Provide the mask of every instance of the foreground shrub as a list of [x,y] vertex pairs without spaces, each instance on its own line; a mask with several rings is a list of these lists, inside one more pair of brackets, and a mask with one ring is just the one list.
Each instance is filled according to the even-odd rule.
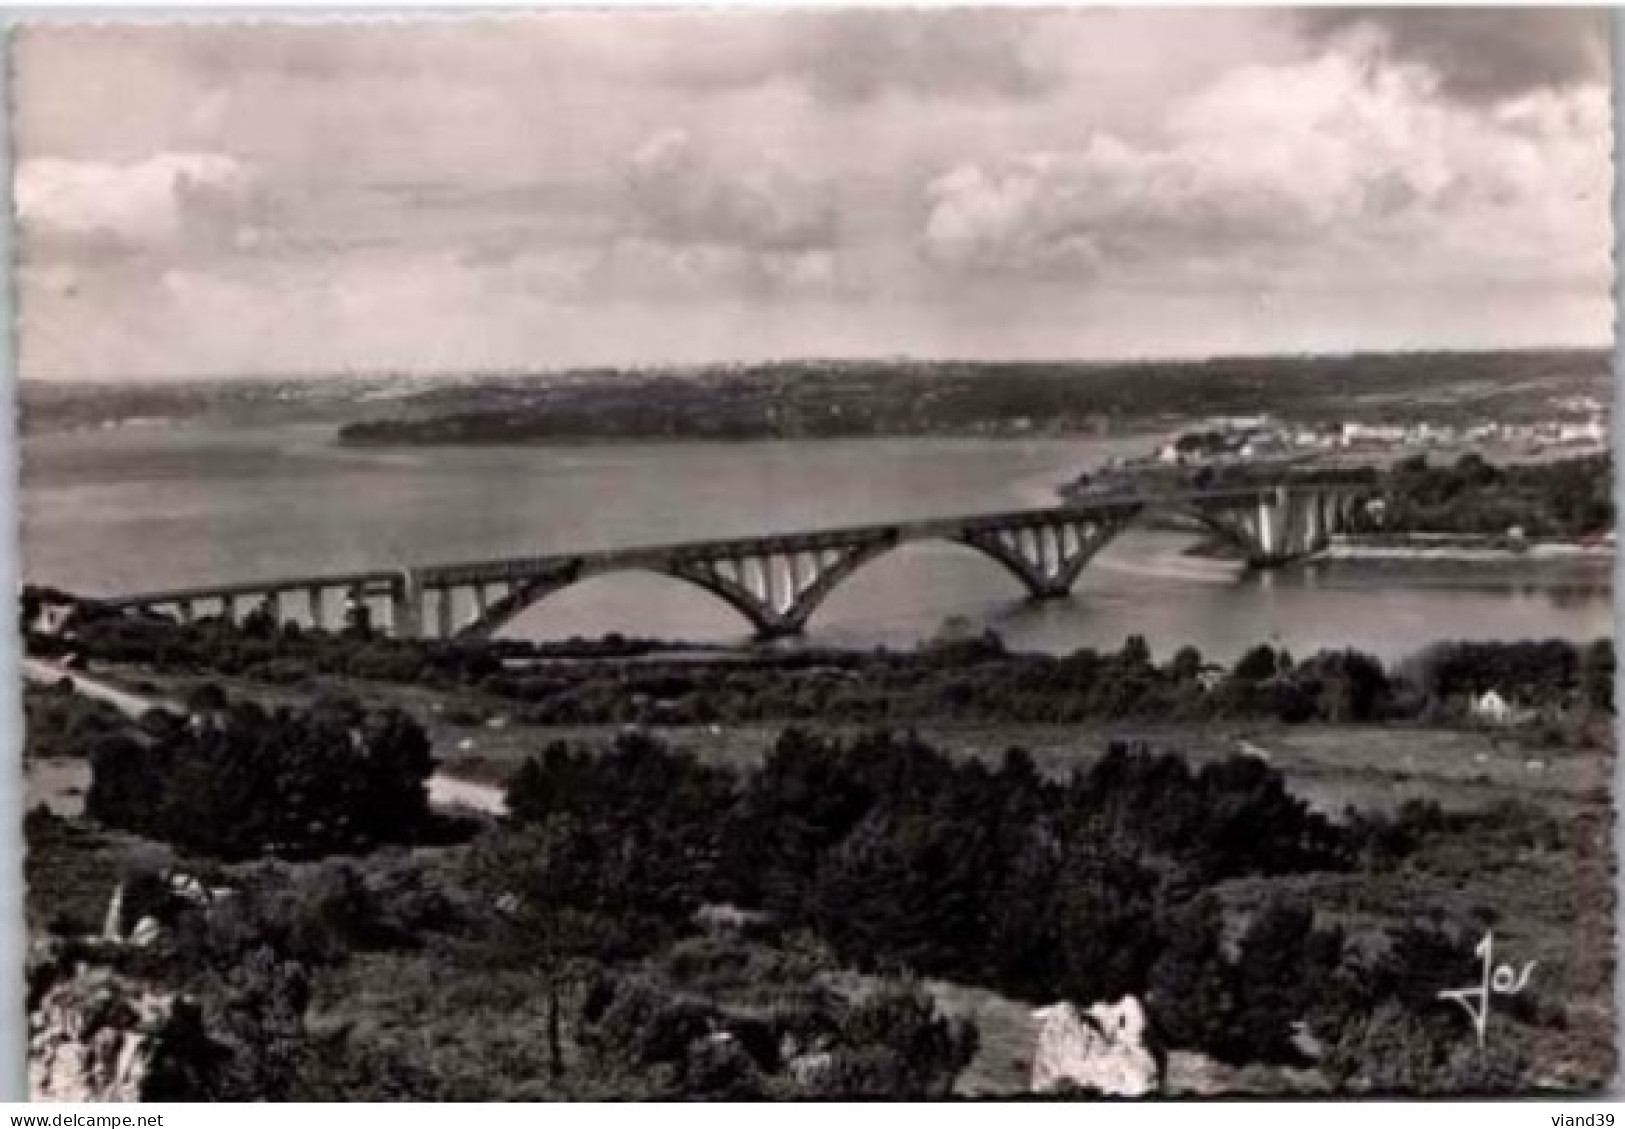
[[86,797],[86,813],[101,822],[216,857],[236,860],[263,854],[299,859],[364,851],[385,842],[410,842],[430,827],[426,783],[433,765],[424,731],[398,710],[368,715],[349,707],[269,714],[252,705],[240,705],[197,716],[188,724],[157,721],[137,733],[106,736],[92,750],[92,781]]
[[831,994],[806,1006],[817,1014],[757,1009],[697,994],[656,974],[602,975],[586,994],[582,1010],[582,1041],[597,1080],[614,1079],[616,1097],[733,1099],[804,1098],[915,1100],[946,1097],[978,1048],[978,1032],[971,1022],[944,1017],[924,989],[906,980],[882,982],[855,1004]]

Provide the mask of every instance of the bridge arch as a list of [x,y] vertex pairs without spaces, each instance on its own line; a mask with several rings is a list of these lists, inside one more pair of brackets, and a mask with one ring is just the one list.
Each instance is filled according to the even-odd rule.
[[[656,616],[678,594],[660,590],[674,584],[695,593],[680,602],[688,610],[676,613],[687,622],[696,622],[699,637],[727,636],[741,617],[756,630],[760,630],[750,606],[731,593],[649,565],[629,563],[618,567],[597,569],[522,582],[467,583],[426,589],[424,634],[434,639],[485,640],[514,625],[529,613],[557,601],[564,622],[576,621],[569,630],[589,634],[586,625],[604,621],[604,630],[636,634],[638,621]],[[441,601],[450,601],[448,613],[440,613]],[[561,598],[580,592],[579,603]],[[594,581],[608,582],[600,588]]]
[[1127,512],[1114,521],[1065,519],[1019,525],[967,523],[905,538],[899,528],[878,528],[840,539],[803,543],[793,540],[747,552],[673,554],[669,559],[631,560],[591,566],[579,561],[542,576],[511,583],[499,600],[486,602],[481,584],[448,585],[435,590],[442,601],[458,588],[479,587],[478,615],[459,626],[440,616],[442,637],[487,638],[532,607],[587,579],[637,571],[683,581],[704,591],[742,616],[762,639],[798,634],[835,590],[866,565],[906,543],[943,542],[976,551],[1014,577],[1032,599],[1065,597],[1089,558],[1134,517]]
[[1333,535],[1346,531],[1365,494],[1356,486],[1335,482],[1329,486],[1289,488],[1277,486],[1242,495],[1209,499],[1195,498],[1173,501],[1162,508],[1193,518],[1219,540],[1242,554],[1249,566],[1266,569],[1305,557],[1324,549]]
[[[515,620],[524,612],[565,591],[591,580],[625,574],[644,574],[679,581],[699,590],[740,615],[762,639],[798,633],[817,606],[858,567],[891,548],[891,543],[862,549],[847,555],[833,567],[823,569],[783,607],[776,604],[770,594],[755,590],[739,569],[719,568],[717,562],[691,561],[625,563],[517,585],[470,622],[454,628],[453,637],[464,639],[485,639]],[[783,557],[758,558],[767,568],[780,565]]]

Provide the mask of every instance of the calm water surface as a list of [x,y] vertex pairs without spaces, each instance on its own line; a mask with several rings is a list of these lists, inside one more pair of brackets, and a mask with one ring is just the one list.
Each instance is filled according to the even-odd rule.
[[[992,441],[944,439],[446,449],[352,449],[336,447],[324,427],[245,428],[125,429],[26,438],[22,443],[22,553],[25,578],[87,593],[104,594],[314,573],[675,541],[1055,504],[1054,484],[1113,455],[1142,451],[1146,441]],[[813,618],[809,638],[827,643],[908,645],[934,635],[950,616],[997,630],[1015,647],[1063,652],[1082,645],[1117,646],[1128,633],[1142,633],[1160,653],[1189,641],[1221,660],[1265,639],[1304,653],[1321,646],[1353,646],[1394,659],[1439,638],[1593,638],[1612,633],[1611,565],[1596,563],[1535,567],[1327,562],[1261,576],[1181,555],[1186,535],[1139,528],[1123,535],[1089,565],[1070,600],[1030,606],[1009,574],[971,550],[945,544],[909,545],[869,565],[836,591]],[[508,632],[537,639],[624,632],[711,641],[743,638],[743,620],[699,590],[658,576],[631,573],[590,580],[531,609]]]

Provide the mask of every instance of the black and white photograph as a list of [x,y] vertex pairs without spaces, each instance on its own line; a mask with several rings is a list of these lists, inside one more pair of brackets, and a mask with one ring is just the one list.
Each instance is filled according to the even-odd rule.
[[835,8],[762,6],[22,19],[7,35],[19,624],[29,1099],[56,1102],[844,1102],[1599,1098],[1616,1078],[1613,16],[1604,8]]

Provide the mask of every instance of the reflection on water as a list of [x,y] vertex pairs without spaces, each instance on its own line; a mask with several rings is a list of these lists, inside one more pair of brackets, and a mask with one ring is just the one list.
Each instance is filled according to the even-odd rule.
[[[1140,442],[926,440],[398,450],[336,448],[318,427],[259,430],[195,429],[38,436],[23,441],[23,572],[30,579],[94,594],[439,561],[644,544],[1052,504],[1053,484],[1111,456],[1139,450]],[[947,544],[907,545],[867,566],[836,591],[811,622],[814,642],[909,645],[934,635],[951,616],[996,629],[1016,647],[1065,651],[1084,645],[1116,647],[1128,633],[1142,634],[1161,653],[1188,642],[1221,659],[1260,640],[1278,641],[1297,652],[1346,645],[1394,658],[1437,638],[1597,637],[1611,632],[1611,565],[1592,561],[1519,566],[1454,566],[1440,562],[1328,561],[1277,573],[1249,574],[1232,563],[1189,556],[1189,534],[1136,527],[1107,547],[1085,571],[1071,600],[1030,605],[1005,571],[970,550]],[[731,611],[697,590],[665,578],[626,573],[584,583],[531,610],[509,631],[542,637],[626,633],[713,640],[741,639],[746,628]]]

